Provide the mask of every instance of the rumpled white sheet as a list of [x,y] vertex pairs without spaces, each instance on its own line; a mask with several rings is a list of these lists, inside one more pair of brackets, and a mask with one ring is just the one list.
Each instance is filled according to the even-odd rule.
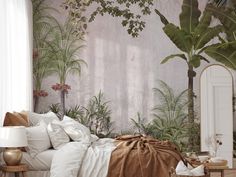
[[57,151],[53,158],[51,166],[51,177],[106,177],[107,175],[108,169],[111,153],[115,147],[113,139],[100,139],[92,143],[80,142],[71,142],[67,144]]

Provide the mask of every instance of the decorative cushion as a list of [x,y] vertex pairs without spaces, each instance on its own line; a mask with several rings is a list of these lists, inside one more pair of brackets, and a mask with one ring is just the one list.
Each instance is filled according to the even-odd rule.
[[204,167],[205,166],[201,165],[195,168],[191,169],[188,168],[183,162],[184,161],[180,161],[177,166],[176,169],[176,173],[177,175],[190,176],[203,176],[204,174]]
[[79,141],[90,142],[91,138],[91,134],[89,129],[87,127],[80,123],[67,116],[64,116],[63,120],[60,123],[62,127],[63,127],[65,131],[73,141]]
[[44,151],[50,148],[51,146],[51,144],[49,136],[47,130],[47,126],[45,122],[44,121],[40,121],[39,125],[32,127],[28,127],[26,128],[28,143],[28,149],[27,147],[29,154],[33,157],[34,157],[39,153]]
[[29,111],[22,111],[18,113],[20,114],[20,116],[26,121],[29,123],[28,112]]
[[53,122],[52,120],[52,122],[48,124],[47,129],[52,145],[54,149],[59,149],[64,145],[70,141],[70,138],[69,137],[61,126],[59,122],[54,120]]
[[29,121],[31,126],[35,126],[36,125],[42,120],[44,120],[44,121],[47,125],[54,120],[58,120],[59,122],[59,120],[56,114],[50,111],[50,112],[44,114],[40,114],[32,112],[28,112]]
[[26,121],[20,116],[21,115],[17,113],[13,113],[7,112],[5,116],[4,122],[3,125],[6,126],[26,126],[27,128],[28,124],[27,121]]

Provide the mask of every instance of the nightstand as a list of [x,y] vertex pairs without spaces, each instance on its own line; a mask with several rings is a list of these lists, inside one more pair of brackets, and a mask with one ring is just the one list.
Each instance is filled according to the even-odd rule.
[[22,174],[23,177],[27,177],[26,173],[28,170],[28,166],[25,164],[19,164],[21,165],[13,166],[8,166],[4,165],[0,167],[0,169],[2,172],[2,177],[6,177],[7,173],[15,173],[15,177],[19,177],[19,173],[23,173]]

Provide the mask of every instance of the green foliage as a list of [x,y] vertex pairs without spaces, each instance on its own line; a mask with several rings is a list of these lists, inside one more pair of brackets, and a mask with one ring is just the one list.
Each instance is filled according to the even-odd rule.
[[[182,151],[187,149],[189,143],[187,142],[189,134],[188,135],[189,129],[189,125],[187,121],[188,114],[187,113],[188,102],[187,97],[187,90],[183,91],[176,95],[172,89],[168,85],[162,81],[160,81],[160,88],[154,88],[154,92],[157,97],[159,102],[153,109],[153,119],[150,123],[145,123],[145,119],[142,119],[139,113],[137,120],[131,119],[134,125],[137,129],[139,133],[143,134],[150,135],[158,139],[164,140],[168,140],[175,143]],[[192,131],[192,132],[196,138],[195,134],[200,132],[196,132]]]
[[211,12],[215,17],[219,19],[225,30],[224,31],[226,34],[227,35],[226,38],[228,42],[231,42],[236,40],[236,13],[234,9],[229,8],[222,6],[224,7],[217,7],[213,5],[209,5],[207,8],[207,10]]
[[73,34],[73,25],[72,25],[70,20],[67,20],[64,25],[57,23],[57,26],[54,27],[54,29],[51,40],[48,43],[50,47],[50,53],[51,59],[53,63],[53,72],[55,72],[59,78],[60,84],[64,84],[66,83],[66,79],[70,73],[76,73],[80,75],[81,71],[81,65],[83,64],[87,64],[78,56],[80,49],[84,46],[80,44],[82,42],[80,37]]
[[211,12],[215,17],[219,19],[224,28],[224,31],[226,35],[225,39],[219,36],[219,41],[220,39],[221,43],[210,46],[206,51],[207,55],[208,55],[217,61],[224,64],[226,66],[231,68],[235,70],[236,68],[236,59],[235,61],[236,55],[236,51],[235,53],[236,47],[236,13],[235,9],[222,6],[218,7],[213,5],[207,6],[207,10]]
[[53,26],[55,19],[50,15],[49,14],[50,11],[54,11],[56,10],[45,5],[45,0],[32,0],[33,8],[33,26],[34,30],[33,31],[34,44],[33,59],[34,57],[33,64],[33,77],[35,85],[35,90],[41,90],[41,85],[44,78],[52,73],[51,66],[52,68],[49,52],[48,54],[48,49],[49,47],[47,43],[53,30]]
[[226,66],[235,70],[236,70],[236,40],[235,42],[219,44],[213,45],[206,50],[206,54],[210,56],[216,60],[217,61],[224,64]]
[[98,95],[91,98],[86,108],[84,108],[84,110],[83,114],[79,119],[80,122],[83,123],[89,127],[90,131],[100,137],[108,137],[112,130],[111,129],[112,125],[111,118],[111,111],[108,105],[109,102],[105,101],[103,93],[100,91]]
[[66,108],[65,115],[74,119],[79,119],[77,118],[82,117],[84,112],[83,107],[79,106],[81,105],[77,105],[71,108],[67,109]]
[[[86,23],[87,21],[91,22],[95,19],[97,15],[102,15],[108,14],[114,17],[120,17],[122,20],[122,25],[127,28],[128,33],[132,35],[133,37],[137,37],[140,31],[141,31],[145,28],[145,24],[146,24],[141,15],[145,16],[150,14],[151,12],[151,7],[153,6],[154,0],[116,0],[118,1],[109,0],[103,1],[105,0],[65,0],[64,5],[65,9],[69,10],[69,14],[74,23],[77,27],[78,31],[82,28],[82,29],[86,30],[87,26]],[[85,14],[88,14],[88,7],[95,5],[96,9],[89,15],[89,19],[88,20]],[[83,24],[80,23],[81,19],[83,19]],[[135,7],[139,7],[139,11],[135,11],[138,9]]]
[[[65,115],[66,115],[72,118],[81,123],[90,129],[90,131],[100,137],[107,137],[111,135],[112,130],[111,113],[111,109],[110,109],[108,104],[109,102],[105,100],[103,93],[102,94],[101,90],[97,96],[93,96],[89,101],[88,105],[85,107],[78,105],[74,107],[65,110]],[[60,114],[60,105],[58,102],[57,104],[53,104],[50,106],[50,110],[56,114]]]
[[[202,16],[198,7],[198,0],[183,0],[182,11],[179,17],[180,19],[180,27],[177,26],[171,23],[167,23],[168,21],[156,8],[155,10],[156,14],[160,17],[164,25],[163,29],[166,34],[170,39],[176,46],[178,48],[185,53],[176,55],[175,57],[179,57],[183,58],[187,65],[196,68],[200,66],[201,61],[208,61],[201,54],[206,50],[208,46],[207,44],[214,38],[218,36],[223,30],[222,26],[218,25],[210,28],[211,16],[211,12],[205,10]],[[167,61],[166,57],[162,63],[165,63]],[[173,55],[170,57],[172,58],[175,56]],[[211,5],[208,4],[207,7]]]
[[137,130],[138,131],[133,133],[135,133],[147,135],[152,135],[154,138],[153,133],[153,132],[151,128],[151,124],[150,123],[146,123],[146,119],[141,117],[141,115],[138,111],[137,116],[137,121],[135,118],[131,118],[131,120],[134,126]]
[[199,22],[199,18],[201,14],[201,12],[198,8],[198,1],[194,0],[183,0],[182,9],[182,11],[180,15],[179,16],[181,29],[185,31],[189,34],[193,33],[196,27],[198,26]]
[[53,104],[49,106],[50,111],[51,111],[58,115],[60,112],[60,103],[55,103],[57,104]]

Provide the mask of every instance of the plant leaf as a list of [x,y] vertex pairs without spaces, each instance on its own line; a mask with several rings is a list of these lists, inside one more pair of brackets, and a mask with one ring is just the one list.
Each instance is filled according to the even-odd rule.
[[188,34],[183,30],[179,29],[180,28],[171,23],[168,23],[163,29],[166,34],[172,41],[181,51],[188,52],[191,50],[192,42],[192,36]]
[[181,29],[185,30],[188,34],[192,33],[198,24],[199,22],[199,18],[201,14],[201,12],[198,8],[198,0],[184,0],[182,6],[182,11],[180,15],[179,16]]
[[194,55],[190,61],[189,60],[189,64],[191,64],[194,68],[198,68],[200,65],[201,60],[199,55]]
[[219,62],[223,64],[228,67],[232,68],[232,69],[236,70],[236,42],[232,42],[234,43],[215,44],[207,48],[205,51],[206,54],[214,59]]
[[203,33],[201,34],[203,35],[200,35],[194,47],[196,50],[199,49],[203,48],[207,43],[215,37],[218,36],[219,33],[223,31],[223,26],[221,25],[217,25],[217,26],[210,28],[209,28]]
[[170,55],[163,59],[161,63],[162,64],[163,64],[167,62],[171,59],[176,58],[174,57],[179,57],[179,58],[184,60],[187,61],[187,59],[184,54],[172,54],[174,55]]
[[156,14],[159,15],[160,18],[162,23],[165,25],[169,24],[168,20],[166,19],[164,15],[160,13],[161,12],[156,9],[155,10]]
[[[194,31],[194,34],[199,35],[205,32],[209,26],[211,22],[212,17],[212,13],[210,11],[206,10],[203,12],[203,15],[200,20],[199,24],[197,26]],[[209,6],[209,4],[206,5]]]
[[212,5],[208,5],[210,6],[207,6],[207,10],[213,13],[214,16],[219,19],[222,24],[226,30],[225,31],[227,35],[227,39],[230,41],[232,41],[236,40],[235,34],[236,30],[236,14],[233,10],[233,9],[221,7],[216,7]]

